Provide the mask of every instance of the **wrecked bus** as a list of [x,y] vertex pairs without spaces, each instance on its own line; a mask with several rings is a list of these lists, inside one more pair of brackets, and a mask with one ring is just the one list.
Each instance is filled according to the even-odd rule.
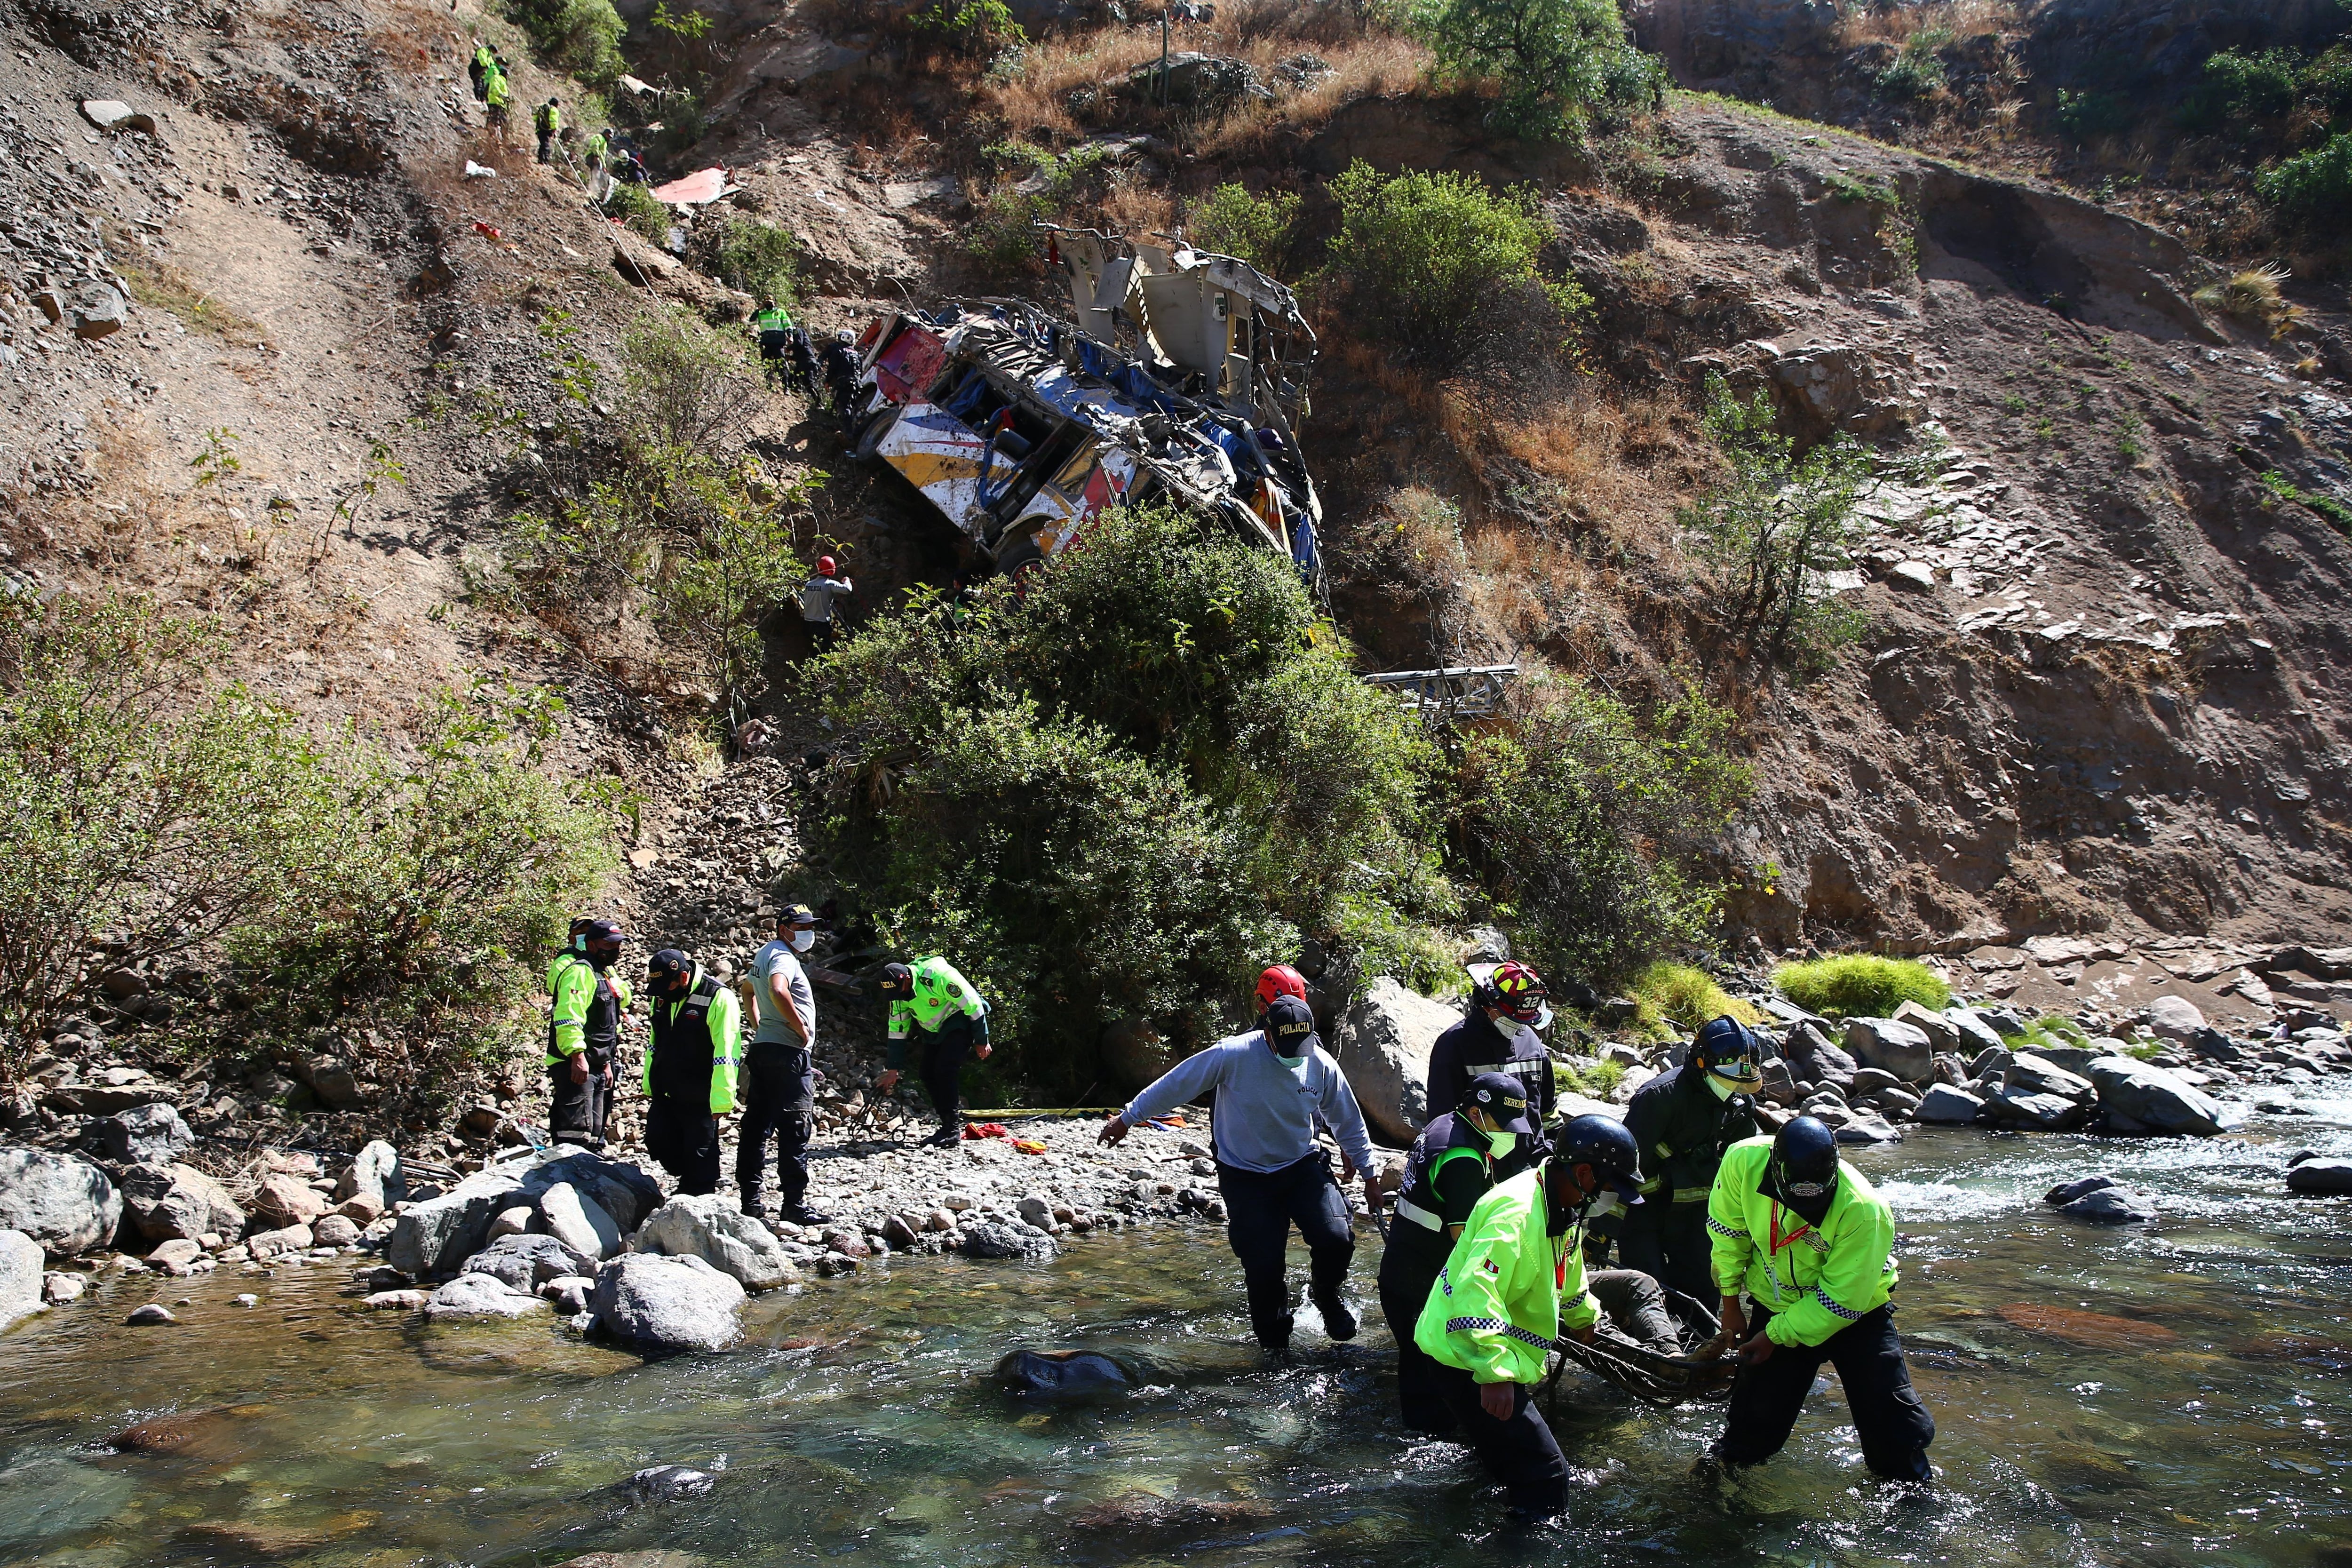
[[849,423],[859,454],[892,467],[1003,572],[1010,574],[1068,547],[1105,507],[1161,498],[1228,529],[1253,544],[1288,555],[1319,593],[1319,501],[1296,441],[1316,343],[1290,290],[1239,260],[1172,244],[1131,241],[1099,231],[1045,226],[1049,263],[1067,279],[1071,315],[1065,320],[1027,302],[990,298],[878,316],[865,330]]

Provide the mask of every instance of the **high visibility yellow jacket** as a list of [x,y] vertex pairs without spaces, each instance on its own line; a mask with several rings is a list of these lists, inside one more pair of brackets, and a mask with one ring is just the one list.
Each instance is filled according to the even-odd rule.
[[607,138],[601,132],[596,132],[586,139],[584,145],[584,153],[587,158],[593,160],[600,160],[605,156],[608,147]]
[[[700,1093],[707,1070],[709,1110],[716,1116],[737,1110],[736,1093],[740,1049],[740,1007],[733,988],[717,984],[697,963],[688,988],[674,1000],[656,994],[651,1000],[651,1038],[644,1067],[643,1086],[649,1097],[660,1089],[672,1099]],[[705,1019],[706,1030],[693,1027],[696,1016]],[[702,1051],[709,1050],[707,1069]]]
[[1726,1152],[1711,1190],[1706,1225],[1712,1245],[1712,1273],[1719,1289],[1727,1295],[1743,1292],[1773,1314],[1766,1333],[1773,1344],[1814,1346],[1886,1303],[1899,1275],[1891,1255],[1895,1234],[1890,1208],[1865,1179],[1849,1164],[1841,1162],[1836,1193],[1819,1227],[1811,1226],[1762,1190],[1770,1159],[1773,1138],[1761,1136],[1736,1142]]
[[788,312],[781,307],[772,307],[753,312],[751,319],[752,327],[756,332],[793,331],[793,323]]
[[967,980],[942,958],[935,956],[917,960],[910,967],[913,976],[913,996],[893,1001],[887,1018],[887,1065],[894,1068],[902,1068],[912,1029],[919,1028],[926,1033],[936,1033],[950,1015],[961,1015],[974,1020],[978,1038],[985,1042],[988,1006]]
[[504,72],[494,68],[487,75],[485,80],[485,102],[488,107],[505,109],[510,101],[510,89],[508,79]]
[[558,955],[549,967],[546,982],[552,999],[548,1061],[551,1066],[581,1051],[586,1046],[585,1030],[600,978],[610,986],[616,1001],[614,1024],[632,1004],[632,992],[626,981],[617,973],[602,975],[578,952],[568,951]]
[[560,109],[551,104],[541,104],[534,113],[534,128],[541,133],[551,135],[560,133],[562,123]]
[[1415,1345],[1441,1363],[1470,1372],[1476,1383],[1539,1383],[1550,1348],[1565,1330],[1580,1330],[1598,1321],[1601,1308],[1585,1286],[1580,1221],[1557,1237],[1549,1234],[1549,1207],[1541,1188],[1541,1166],[1499,1184],[1478,1200],[1414,1327]]

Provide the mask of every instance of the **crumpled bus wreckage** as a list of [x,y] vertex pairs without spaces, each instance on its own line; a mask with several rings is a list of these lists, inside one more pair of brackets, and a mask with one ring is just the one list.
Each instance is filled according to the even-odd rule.
[[1319,502],[1296,442],[1316,344],[1291,290],[1235,258],[1096,232],[1044,226],[1051,264],[1067,278],[1073,317],[1066,321],[1024,301],[987,299],[878,317],[865,329],[853,418],[859,453],[889,464],[1007,574],[1070,546],[1105,507],[1162,498],[1291,559],[1319,590]]

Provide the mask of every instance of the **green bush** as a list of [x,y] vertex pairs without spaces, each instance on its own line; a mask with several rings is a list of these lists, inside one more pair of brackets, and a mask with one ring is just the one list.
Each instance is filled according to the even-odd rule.
[[2119,133],[2130,126],[2134,117],[2131,100],[2120,93],[2075,91],[2061,88],[2057,90],[2053,114],[2061,130],[2076,142],[2084,142]]
[[910,31],[925,52],[968,59],[987,59],[1006,49],[1021,47],[1027,37],[1003,0],[934,0],[929,7],[917,11],[910,19]]
[[2243,139],[2259,131],[2257,122],[2283,116],[2295,105],[2302,88],[2303,59],[2291,50],[2273,48],[2255,55],[2225,48],[2206,58],[2202,81],[2185,98],[2179,116],[2185,129],[2200,132],[2226,132]]
[[1941,1009],[1950,1005],[1951,994],[1946,984],[1922,963],[1869,954],[1845,954],[1814,961],[1783,963],[1773,972],[1774,984],[1790,1001],[1813,1012],[1831,1017],[1889,1016],[1899,1003],[1907,999],[1931,1009]]
[[1621,702],[1572,682],[1528,682],[1507,725],[1467,737],[1455,789],[1454,837],[1507,918],[1517,947],[1540,971],[1605,986],[1637,973],[1661,952],[1702,943],[1715,914],[1719,889],[1705,874],[1705,852],[1753,788],[1748,769],[1727,753],[1730,716],[1694,692],[1644,720]]
[[712,270],[726,285],[756,296],[771,295],[787,310],[797,310],[802,248],[796,237],[787,229],[749,218],[738,218],[729,221],[720,231],[712,251]]
[[1302,199],[1295,194],[1276,192],[1259,197],[1238,183],[1228,183],[1218,185],[1192,214],[1190,240],[1200,248],[1236,258],[1272,276],[1287,267],[1296,220]]
[[1460,78],[1496,79],[1502,90],[1494,121],[1508,133],[1536,141],[1578,136],[1595,111],[1609,108],[1651,108],[1662,101],[1665,77],[1663,62],[1634,48],[1617,0],[1417,0],[1412,24],[1435,54],[1442,68]]
[[1538,271],[1537,259],[1551,235],[1532,192],[1521,188],[1496,195],[1474,174],[1414,170],[1391,177],[1359,161],[1330,184],[1340,210],[1340,227],[1328,247],[1328,274],[1346,291],[1355,319],[1368,334],[1389,338],[1407,359],[1442,374],[1484,353],[1507,348],[1521,358],[1591,302],[1572,283],[1547,281]]
[[810,671],[810,687],[847,743],[808,834],[902,950],[946,952],[1007,1006],[1021,1072],[1072,1090],[1090,1081],[1103,1028],[1136,1017],[1176,1043],[1198,1043],[1231,1019],[1221,1007],[1262,963],[1292,955],[1298,931],[1395,931],[1451,905],[1432,853],[1423,795],[1434,753],[1392,704],[1353,678],[1289,563],[1160,511],[1115,511],[1014,587],[999,580],[954,620],[923,607],[874,621]]
[[2284,161],[2256,174],[2257,193],[2273,207],[2283,226],[2316,232],[2343,230],[2347,204],[2352,202],[2352,132],[2339,132],[2320,147]]
[[1948,74],[1939,53],[1954,40],[1948,28],[1928,28],[1914,35],[1905,42],[1895,61],[1878,74],[1877,83],[1881,90],[1892,96],[1916,99],[1927,97],[1947,86]]
[[506,16],[525,30],[542,63],[599,90],[610,87],[627,68],[618,46],[626,27],[610,0],[507,0]]
[[1759,1009],[1728,994],[1706,973],[1688,965],[1661,960],[1649,965],[1633,977],[1627,989],[1637,1005],[1637,1019],[1645,1025],[1667,1019],[1692,1032],[1717,1016],[1729,1016],[1751,1026],[1765,1021]]
[[666,245],[669,230],[677,220],[667,205],[652,195],[645,185],[616,183],[604,206],[606,216],[619,219],[634,232],[656,245]]
[[1730,475],[1679,515],[1710,572],[1727,632],[1767,660],[1814,660],[1859,634],[1862,618],[1822,588],[1822,574],[1847,569],[1866,530],[1857,502],[1874,472],[1869,451],[1843,434],[1798,457],[1793,442],[1775,430],[1777,413],[1768,395],[1759,391],[1746,404],[1733,398],[1720,378],[1709,377],[1705,426],[1729,465]]

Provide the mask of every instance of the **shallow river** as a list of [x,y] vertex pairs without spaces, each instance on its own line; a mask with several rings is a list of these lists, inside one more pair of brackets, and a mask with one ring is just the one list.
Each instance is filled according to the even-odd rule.
[[[1484,1540],[1498,1505],[1463,1451],[1409,1438],[1392,1417],[1389,1342],[1370,1297],[1378,1239],[1365,1233],[1356,1272],[1366,1334],[1340,1347],[1302,1329],[1300,1354],[1275,1368],[1247,1346],[1236,1272],[1214,1231],[1189,1226],[1083,1240],[1051,1267],[924,1260],[754,1301],[747,1349],[656,1364],[567,1340],[548,1322],[450,1328],[343,1311],[337,1270],[163,1283],[184,1325],[129,1331],[121,1321],[158,1282],[131,1282],[0,1337],[0,1562],[58,1563],[553,1564],[583,1552],[663,1549],[710,1563],[1431,1564],[1465,1549],[1508,1563],[1657,1563],[2352,1564],[2352,1429],[2351,1208],[2285,1196],[2277,1172],[2295,1146],[2352,1153],[2352,1096],[2208,1143],[1917,1131],[1902,1145],[1856,1158],[1893,1202],[1905,1241],[1898,1320],[1939,1433],[1940,1496],[1902,1502],[1866,1483],[1834,1382],[1819,1387],[1789,1451],[1738,1484],[1696,1483],[1686,1474],[1717,1419],[1709,1406],[1661,1415],[1573,1382],[1559,1428],[1580,1483],[1567,1520],[1525,1538]],[[1116,1406],[1049,1414],[1010,1404],[986,1376],[1006,1348],[1098,1347],[1145,1364],[1153,1386]],[[2045,1216],[2036,1200],[2057,1179],[2101,1169],[2158,1192],[2168,1214],[2155,1230],[2101,1231]],[[719,1472],[708,1497],[630,1509],[610,1489],[638,1468],[676,1461]],[[219,1409],[175,1452],[114,1456],[99,1442],[135,1420]],[[2021,1326],[2001,1314],[2021,1303],[2132,1321]]]

